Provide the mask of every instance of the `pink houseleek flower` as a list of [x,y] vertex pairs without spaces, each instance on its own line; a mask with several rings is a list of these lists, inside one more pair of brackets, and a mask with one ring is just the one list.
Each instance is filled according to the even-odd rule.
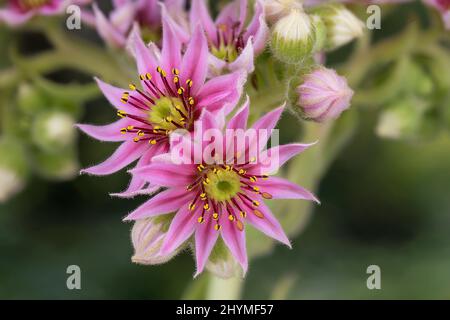
[[343,111],[349,107],[353,92],[349,87],[345,78],[337,74],[335,70],[324,68],[326,67],[319,67],[303,77],[303,81],[296,89],[298,99],[296,108],[299,107],[302,117],[319,122],[337,118]]
[[[249,100],[225,126],[225,121],[222,113],[214,115],[206,109],[196,123],[194,136],[201,132],[200,136],[205,137],[207,132],[228,132],[222,139],[217,137],[215,141],[221,148],[215,148],[213,152],[208,152],[209,146],[205,138],[200,142],[188,134],[186,139],[202,147],[190,154],[182,152],[183,162],[178,162],[177,151],[172,147],[171,153],[156,157],[150,165],[133,170],[133,174],[167,189],[158,194],[127,216],[124,220],[140,220],[175,213],[160,250],[160,256],[166,256],[177,250],[181,246],[194,234],[196,262],[197,266],[196,276],[204,270],[210,254],[220,236],[224,243],[246,274],[248,266],[246,250],[245,225],[250,224],[264,233],[290,247],[290,243],[281,226],[264,201],[270,199],[303,199],[317,201],[313,194],[301,187],[282,178],[272,176],[286,161],[308,148],[311,144],[292,144],[276,146],[266,150],[267,142],[283,111],[285,106],[277,108],[256,121],[251,128],[246,129],[249,112]],[[269,134],[258,135],[256,140],[250,139],[248,144],[240,144],[233,142],[244,136],[251,137],[252,133],[261,131]],[[179,146],[180,142],[174,144]]]
[[[185,20],[184,13],[184,8],[185,0],[167,0],[163,3],[156,0],[113,0],[113,9],[107,18],[95,4],[93,7],[95,18],[95,24],[97,31],[107,44],[115,48],[122,48],[126,46],[128,37],[132,30],[132,26],[137,24],[144,35],[148,35],[149,38],[154,38],[159,33],[162,26],[162,13],[169,20],[180,39],[185,43],[188,39],[188,34],[181,26],[188,24],[182,22]],[[177,24],[172,20],[177,19]]]
[[224,7],[214,22],[209,13],[206,0],[193,0],[190,15],[191,26],[195,27],[196,23],[200,22],[205,30],[208,38],[208,42],[211,49],[210,63],[216,72],[220,72],[222,69],[227,68],[232,71],[240,69],[244,69],[248,72],[252,72],[254,68],[253,60],[255,56],[262,52],[266,45],[269,33],[267,25],[265,21],[264,7],[260,0],[256,1],[254,14],[248,25],[245,24],[247,16],[248,6],[247,0],[235,0]]
[[90,0],[7,0],[5,8],[0,8],[0,22],[2,21],[11,26],[17,26],[25,23],[33,17],[37,15],[49,16],[50,15],[55,15],[63,13],[66,7],[72,4],[83,5],[92,1]]
[[[236,104],[241,94],[245,78],[243,72],[237,72],[205,80],[208,66],[208,43],[200,26],[195,30],[184,54],[182,56],[181,45],[170,23],[164,18],[162,52],[152,43],[149,48],[144,44],[137,31],[132,34],[131,41],[139,73],[140,85],[130,84],[128,89],[117,88],[96,79],[101,90],[110,103],[118,109],[117,113],[121,120],[105,126],[81,125],[77,126],[87,134],[101,141],[121,142],[121,144],[111,157],[101,164],[82,170],[82,173],[97,175],[107,175],[117,172],[138,159],[137,167],[147,165],[155,155],[168,151],[170,133],[177,129],[193,130],[194,122],[205,108],[214,114],[220,110],[226,114],[232,111],[230,107]],[[147,184],[141,179],[134,176],[127,191],[121,196],[132,196]]]

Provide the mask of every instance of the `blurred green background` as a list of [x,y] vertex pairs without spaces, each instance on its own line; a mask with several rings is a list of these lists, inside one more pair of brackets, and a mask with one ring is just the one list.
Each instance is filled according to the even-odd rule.
[[[374,129],[378,116],[375,111],[362,109],[358,111],[360,120],[357,133],[340,155],[322,181],[319,193],[322,205],[317,206],[305,230],[293,240],[292,251],[280,245],[269,255],[255,259],[251,263],[244,287],[243,298],[252,299],[276,298],[299,299],[450,299],[450,177],[450,138],[445,134],[436,135],[428,142],[405,142],[382,140],[375,136]],[[144,201],[145,197],[129,200],[111,198],[108,193],[120,191],[126,186],[128,177],[126,172],[107,177],[81,176],[70,182],[50,183],[34,176],[23,192],[6,203],[0,205],[0,299],[175,299],[182,298],[187,287],[191,284],[195,266],[192,258],[187,251],[163,266],[141,266],[131,263],[132,247],[130,239],[131,224],[120,221],[127,213]],[[101,161],[114,150],[115,144],[98,142],[81,135],[78,142],[80,161],[83,167]],[[114,112],[102,97],[86,105],[81,123],[107,123],[114,118]],[[81,290],[68,290],[66,286],[66,268],[74,264],[81,267]],[[368,290],[366,285],[368,265],[377,265],[381,267],[382,290]],[[31,52],[42,47],[42,39],[14,33],[9,37],[27,43],[25,50]],[[281,140],[288,140],[295,135],[298,125],[292,118],[284,117],[282,125]],[[91,80],[66,69],[62,74],[50,75],[53,79],[77,79],[81,81]],[[396,16],[383,32],[390,34],[398,28],[401,20]],[[4,63],[5,51],[0,53]]]

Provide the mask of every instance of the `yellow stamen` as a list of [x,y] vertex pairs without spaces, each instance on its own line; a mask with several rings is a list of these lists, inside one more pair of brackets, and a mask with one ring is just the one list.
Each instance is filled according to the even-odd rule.
[[255,215],[259,218],[263,219],[264,218],[264,214],[260,211],[255,209],[254,211],[253,211]]
[[236,225],[239,231],[243,231],[244,227],[241,221],[240,220],[236,220]]

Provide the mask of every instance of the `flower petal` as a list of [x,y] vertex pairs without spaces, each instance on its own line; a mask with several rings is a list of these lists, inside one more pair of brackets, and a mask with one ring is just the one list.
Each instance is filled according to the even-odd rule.
[[[143,204],[131,213],[124,219],[125,221],[132,220],[136,220],[145,218],[169,213],[174,212],[178,210],[183,210],[179,208],[186,208],[188,211],[188,201],[192,198],[192,194],[186,191],[186,188],[170,188],[156,195],[152,198]],[[192,214],[192,210],[188,212]]]
[[147,166],[134,169],[130,171],[132,174],[152,183],[152,185],[157,185],[165,187],[186,187],[194,181],[195,176],[192,174],[196,172],[194,165],[175,164],[161,163],[153,163]]
[[210,215],[206,215],[204,223],[198,224],[195,233],[195,249],[197,269],[194,277],[196,277],[203,272],[205,266],[211,252],[218,238],[219,233],[214,228],[214,221]]
[[190,20],[192,24],[192,32],[197,27],[196,23],[200,23],[203,27],[210,41],[216,38],[216,27],[209,13],[207,5],[207,1],[203,0],[192,0],[191,8],[190,13]]
[[257,130],[265,130],[270,131],[274,129],[280,118],[282,113],[284,110],[285,104],[283,104],[283,105],[277,108],[266,114],[258,120],[253,124],[252,129]]
[[257,209],[263,216],[262,218],[258,217],[253,213],[254,209],[247,207],[247,214],[246,221],[265,234],[277,240],[291,248],[290,242],[278,221],[273,215],[268,207],[261,201]]
[[247,95],[246,101],[243,105],[230,120],[227,125],[227,129],[235,130],[238,129],[244,129],[247,127],[247,123],[249,114],[249,107],[250,101],[248,96]]
[[232,73],[214,78],[206,82],[198,94],[198,107],[204,108],[213,113],[223,108],[224,114],[227,115],[231,112],[239,100],[241,95],[246,78],[246,76],[242,71],[237,71]]
[[166,255],[171,253],[175,250],[191,236],[195,229],[198,223],[197,220],[200,213],[199,209],[193,212],[186,206],[180,208],[173,219],[160,250],[160,255]]
[[266,23],[264,7],[260,0],[258,0],[255,5],[255,12],[252,19],[247,28],[247,30],[244,36],[244,41],[252,37],[253,46],[254,54],[257,55],[262,52],[265,48],[269,34],[269,29]]
[[199,24],[194,31],[183,58],[181,69],[181,80],[183,85],[189,78],[193,83],[191,89],[191,93],[195,95],[205,82],[208,68],[208,56],[209,52],[208,45],[205,35],[201,26]]
[[312,143],[310,144],[287,144],[273,147],[260,153],[259,159],[257,164],[248,171],[254,174],[265,174],[269,175],[274,174],[288,161],[293,157],[297,155],[305,150],[310,147],[317,143]]
[[111,85],[104,82],[97,78],[94,78],[103,94],[112,106],[113,106],[118,109],[126,111],[128,113],[136,113],[136,109],[126,104],[123,104],[121,101],[123,94],[127,90],[117,87]]
[[223,60],[218,58],[212,54],[210,53],[208,56],[208,63],[209,67],[208,69],[207,78],[212,78],[221,75],[223,70],[227,65],[227,62]]
[[123,35],[129,30],[133,22],[136,12],[136,6],[132,3],[127,3],[113,10],[110,14],[110,20],[113,26]]
[[[115,196],[123,198],[130,198],[142,194],[147,194],[155,192],[161,187],[159,186],[151,185],[144,189],[144,187],[148,181],[137,175],[132,175],[132,178],[127,189],[120,193],[115,193],[110,196]],[[166,151],[167,147],[166,145],[162,144],[150,148],[138,161],[135,169],[144,167],[150,164],[153,157],[162,153]]]
[[247,11],[247,7],[248,5],[247,0],[234,0],[234,1],[225,6],[220,12],[220,13],[216,20],[216,25],[220,25],[223,24],[229,26],[233,26],[236,22],[238,25],[236,32],[237,34],[241,33],[244,23],[246,19]]
[[115,197],[126,199],[131,198],[142,195],[151,196],[158,192],[162,190],[160,186],[150,186],[152,185],[144,186],[138,185],[139,182],[133,177],[128,188],[124,191],[119,193],[110,193],[110,196]]
[[85,169],[81,170],[81,173],[85,173],[95,175],[106,175],[114,173],[122,169],[128,165],[142,156],[149,147],[149,145],[145,143],[136,143],[131,140],[122,143],[119,147],[108,159],[101,163],[95,166]]
[[121,119],[113,123],[106,125],[100,126],[96,125],[82,124],[78,124],[75,126],[88,135],[98,140],[103,141],[115,142],[118,141],[123,141],[127,140],[127,136],[120,132],[121,129],[131,125],[132,121],[126,118],[125,119]]
[[98,33],[105,42],[111,46],[117,48],[123,47],[126,43],[126,39],[124,35],[109,21],[101,11],[95,3],[93,9],[95,17],[95,21],[96,29]]
[[223,215],[221,218],[221,224],[222,228],[221,231],[221,235],[226,245],[229,249],[232,254],[242,267],[244,275],[247,271],[248,267],[248,261],[246,249],[245,231],[239,231],[234,223],[228,219],[227,215]]
[[159,76],[156,71],[159,64],[159,61],[156,60],[154,55],[152,54],[150,50],[144,43],[140,35],[139,28],[135,26],[130,36],[130,42],[136,61],[139,74],[144,74],[149,73],[156,82],[160,85]]
[[185,26],[187,25],[187,23],[183,6],[184,6],[183,1],[167,1],[164,3],[158,3],[161,7],[162,15],[172,27],[173,30],[176,36],[181,43],[184,44],[188,42],[190,38],[190,34]]
[[252,73],[254,70],[254,52],[252,42],[252,38],[249,38],[245,47],[236,60],[229,64],[229,66],[228,66],[231,71],[242,70],[246,71],[248,73]]
[[271,177],[267,180],[258,179],[255,185],[260,186],[261,192],[266,192],[270,194],[273,199],[301,199],[314,201],[320,205],[320,201],[316,198],[314,194],[300,186],[280,177]]
[[22,24],[26,22],[32,17],[33,17],[33,13],[31,12],[22,13],[16,10],[7,8],[9,9],[0,9],[0,20],[10,26],[17,26]]
[[174,32],[173,27],[170,21],[163,14],[163,19],[162,56],[162,67],[167,73],[171,72],[172,68],[179,68],[181,63],[181,43]]

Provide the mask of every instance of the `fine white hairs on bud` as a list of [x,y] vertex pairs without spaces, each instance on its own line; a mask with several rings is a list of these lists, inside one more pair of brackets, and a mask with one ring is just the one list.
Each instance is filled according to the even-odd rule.
[[315,29],[311,19],[302,9],[292,9],[289,14],[281,19],[274,25],[272,34],[271,47],[274,54],[279,60],[289,64],[298,64],[303,62],[305,58],[310,57],[315,46],[315,41],[316,37],[315,33]]
[[156,217],[148,218],[136,221],[132,229],[131,236],[135,252],[132,258],[132,261],[139,264],[148,265],[153,265],[166,263],[185,247],[182,246],[170,254],[165,256],[159,253],[174,214],[169,214]]
[[337,74],[335,70],[322,67],[318,67],[304,75],[298,84],[291,80],[291,85],[294,92],[293,97],[293,101],[294,109],[302,118],[318,122],[324,122],[339,117],[341,113],[349,107],[353,92],[349,87],[345,78]]
[[328,4],[316,8],[313,12],[319,16],[325,25],[327,32],[326,50],[333,50],[342,46],[363,35],[364,31],[364,23],[349,10],[344,6],[340,4]]

